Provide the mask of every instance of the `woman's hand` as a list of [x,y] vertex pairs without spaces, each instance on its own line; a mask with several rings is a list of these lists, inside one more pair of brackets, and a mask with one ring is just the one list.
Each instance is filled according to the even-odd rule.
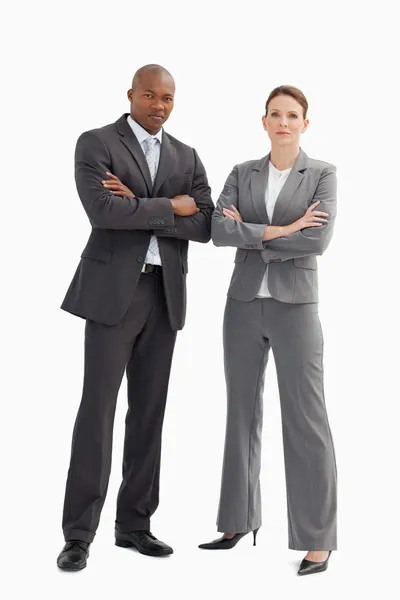
[[312,227],[319,227],[328,222],[327,221],[328,213],[314,210],[320,203],[320,201],[317,201],[310,206],[307,210],[303,217],[299,219],[291,224],[285,227],[287,233],[291,234],[299,231],[305,228]]
[[231,209],[229,209],[223,208],[222,211],[225,217],[242,222],[243,222],[243,220],[239,212],[235,206],[231,204]]
[[118,177],[114,175],[110,172],[105,173],[111,178],[108,180],[103,180],[102,183],[105,188],[111,191],[113,195],[116,195],[125,197],[134,198],[135,196],[132,191],[123,184]]

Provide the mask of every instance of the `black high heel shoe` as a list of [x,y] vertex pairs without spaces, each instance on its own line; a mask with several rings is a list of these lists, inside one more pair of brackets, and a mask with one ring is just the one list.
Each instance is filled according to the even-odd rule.
[[328,557],[325,561],[319,562],[310,561],[304,558],[301,563],[298,571],[298,575],[305,575],[317,573],[322,572],[326,570],[328,566],[328,562],[332,551],[329,551]]
[[[203,549],[214,550],[227,550],[233,548],[239,541],[242,538],[250,532],[246,532],[244,533],[236,533],[232,538],[228,538],[222,537],[207,543],[200,544],[199,548]],[[258,528],[253,531],[253,546],[256,546],[256,539],[259,528]]]

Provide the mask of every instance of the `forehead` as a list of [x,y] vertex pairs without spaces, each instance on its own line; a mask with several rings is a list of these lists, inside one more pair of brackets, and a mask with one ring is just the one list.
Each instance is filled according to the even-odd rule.
[[142,74],[139,79],[137,83],[137,88],[141,90],[150,90],[156,93],[161,95],[170,94],[174,94],[175,90],[175,84],[173,79],[167,74],[161,73],[148,72]]
[[269,110],[291,111],[302,112],[302,107],[300,103],[294,98],[290,96],[286,95],[280,95],[273,98],[270,102],[269,106]]

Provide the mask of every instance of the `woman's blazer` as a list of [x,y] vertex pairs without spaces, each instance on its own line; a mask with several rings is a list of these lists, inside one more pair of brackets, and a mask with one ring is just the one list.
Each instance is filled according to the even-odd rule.
[[[268,263],[268,288],[273,298],[286,303],[318,302],[318,277],[316,256],[322,255],[330,243],[337,211],[337,187],[336,168],[333,164],[309,158],[300,147],[300,152],[292,169],[277,198],[271,223],[267,215],[265,195],[268,176],[270,153],[261,159],[244,162],[235,166],[226,181],[212,217],[212,241],[217,246],[236,246],[235,266],[228,291],[228,296],[238,300],[251,301],[257,296]],[[266,225],[282,226],[290,224],[303,216],[309,206],[317,200],[321,201],[316,209],[329,213],[328,222],[319,227],[309,227],[290,235],[269,241],[261,241]],[[235,205],[243,218],[243,223],[223,216],[222,208],[230,208]]]

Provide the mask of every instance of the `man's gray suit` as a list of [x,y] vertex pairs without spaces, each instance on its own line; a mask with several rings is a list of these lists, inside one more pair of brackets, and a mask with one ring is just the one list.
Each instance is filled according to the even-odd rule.
[[[122,482],[117,499],[116,527],[121,533],[150,529],[150,519],[159,503],[159,488],[161,437],[171,364],[177,330],[183,329],[185,320],[188,241],[208,242],[210,238],[211,216],[214,208],[205,170],[195,150],[163,132],[159,165],[153,186],[149,167],[139,142],[129,125],[126,114],[113,123],[81,135],[77,143],[75,157],[75,175],[78,193],[92,226],[91,234],[62,305],[63,309],[86,319],[85,338],[85,369],[82,398],[74,429],[64,505],[63,528],[65,539],[92,542],[97,529],[110,475],[114,417],[118,392],[123,376],[126,371],[129,409],[126,416]],[[192,216],[183,217],[174,214],[170,198],[184,194],[192,195],[200,211]],[[162,263],[162,274],[142,270],[152,234],[156,234]],[[134,198],[116,196],[103,186],[102,181],[107,178],[106,171],[110,171],[135,194]]]
[[[235,267],[229,288],[223,326],[225,367],[228,403],[226,435],[221,490],[217,524],[220,532],[234,533],[253,530],[261,526],[261,495],[259,483],[264,375],[270,347],[274,352],[280,394],[283,432],[290,548],[299,550],[336,549],[336,460],[325,404],[323,381],[323,338],[318,312],[317,256],[323,253],[331,240],[336,213],[336,167],[326,162],[310,159],[301,148],[298,157],[277,199],[271,223],[267,215],[265,199],[270,154],[258,161],[254,160],[235,166],[227,180],[212,217],[212,239],[215,245],[236,247]],[[318,227],[311,227],[286,237],[264,242],[262,236],[267,225],[288,225],[303,216],[309,206],[317,200],[321,202],[317,209],[329,213],[328,223]],[[272,298],[256,298],[268,263],[268,287]],[[232,203],[239,210],[244,222],[224,217],[222,208],[231,208]]]
[[[184,326],[186,310],[186,275],[188,271],[188,241],[208,242],[210,238],[210,218],[214,208],[204,167],[196,151],[164,131],[158,171],[153,187],[147,162],[139,143],[128,124],[124,113],[116,122],[101,128],[83,133],[77,143],[75,157],[75,179],[80,198],[92,225],[92,231],[61,308],[83,318],[109,325],[117,324],[126,313],[136,290],[152,233],[157,235],[163,267],[163,280],[170,323],[173,330],[180,330]],[[182,194],[192,195],[201,211],[190,217],[175,216],[169,199]],[[136,198],[113,196],[101,184],[108,169],[135,193]]]

